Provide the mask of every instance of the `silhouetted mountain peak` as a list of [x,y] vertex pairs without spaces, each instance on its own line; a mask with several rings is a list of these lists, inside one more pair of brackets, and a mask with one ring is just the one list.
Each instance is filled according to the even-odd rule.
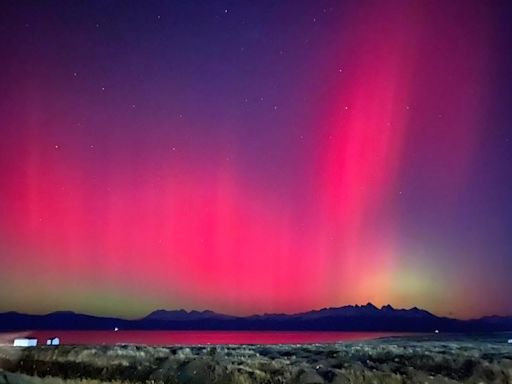
[[77,315],[77,313],[73,311],[68,311],[63,310],[61,311],[55,311],[47,314],[50,315]]
[[31,315],[14,312],[0,313],[0,330],[52,329],[57,330],[112,330],[114,327],[127,330],[131,329],[164,330],[180,329],[195,330],[327,330],[350,331],[383,331],[432,332],[437,329],[443,332],[459,332],[512,331],[512,317],[489,316],[473,320],[460,320],[436,316],[427,311],[414,307],[407,309],[396,309],[389,305],[384,305],[380,309],[371,303],[363,305],[349,305],[340,307],[328,308],[293,314],[271,314],[247,316],[243,317],[220,314],[207,310],[202,311],[172,310],[159,309],[138,320],[130,320],[102,317],[76,313],[69,311],[59,311],[44,315]]
[[143,318],[143,320],[168,321],[182,321],[200,319],[207,319],[217,317],[228,317],[228,315],[218,314],[210,310],[199,311],[195,310],[189,311],[183,309],[175,310],[170,310],[160,309],[152,312],[150,314]]

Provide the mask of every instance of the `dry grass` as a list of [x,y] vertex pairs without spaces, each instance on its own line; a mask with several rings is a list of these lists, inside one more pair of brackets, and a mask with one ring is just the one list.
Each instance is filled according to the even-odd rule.
[[512,349],[509,345],[486,343],[456,342],[375,341],[373,342],[326,345],[287,346],[227,346],[209,347],[205,346],[160,348],[140,346],[69,346],[26,348],[0,348],[0,384],[97,384],[101,383],[196,384],[247,384],[251,383],[268,384],[276,383],[319,384],[367,383],[378,384],[428,383],[451,384],[456,383],[479,384],[512,384]]

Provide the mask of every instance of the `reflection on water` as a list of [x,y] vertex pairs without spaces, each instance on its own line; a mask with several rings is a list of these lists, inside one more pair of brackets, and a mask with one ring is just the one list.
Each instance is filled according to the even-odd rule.
[[[38,345],[45,344],[47,339],[54,337],[59,337],[62,344],[105,344],[109,345],[118,344],[172,345],[226,344],[294,344],[317,343],[331,343],[343,341],[352,341],[365,340],[399,335],[396,333],[362,332],[332,332],[260,331],[125,331],[121,330],[117,331],[36,331],[28,333],[24,332],[23,336],[29,335],[38,339]],[[19,334],[0,334],[3,343],[10,344],[15,337],[19,337]]]

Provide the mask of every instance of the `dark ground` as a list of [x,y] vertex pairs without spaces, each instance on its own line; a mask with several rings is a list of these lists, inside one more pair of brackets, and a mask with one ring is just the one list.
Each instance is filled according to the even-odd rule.
[[129,345],[109,346],[71,346],[24,348],[0,347],[0,384],[69,384],[73,383],[94,384],[105,382],[128,383],[181,383],[185,384],[234,383],[240,384],[257,383],[337,384],[350,383],[447,383],[512,383],[512,344],[506,344],[511,334],[499,334],[491,336],[470,337],[462,336],[420,336],[404,338],[391,338],[358,343],[345,343],[318,345],[277,345],[162,347],[153,347]]

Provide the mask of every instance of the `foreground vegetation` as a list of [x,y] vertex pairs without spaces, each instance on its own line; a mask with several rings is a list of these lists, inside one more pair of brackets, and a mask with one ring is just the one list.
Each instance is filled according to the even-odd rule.
[[24,348],[0,347],[0,384],[41,384],[152,383],[186,384],[231,383],[236,384],[261,383],[333,384],[356,383],[447,383],[512,383],[512,346],[505,343],[465,341],[430,341],[393,339],[358,343],[343,343],[327,345],[229,346],[155,347],[129,345],[109,346],[71,346]]

